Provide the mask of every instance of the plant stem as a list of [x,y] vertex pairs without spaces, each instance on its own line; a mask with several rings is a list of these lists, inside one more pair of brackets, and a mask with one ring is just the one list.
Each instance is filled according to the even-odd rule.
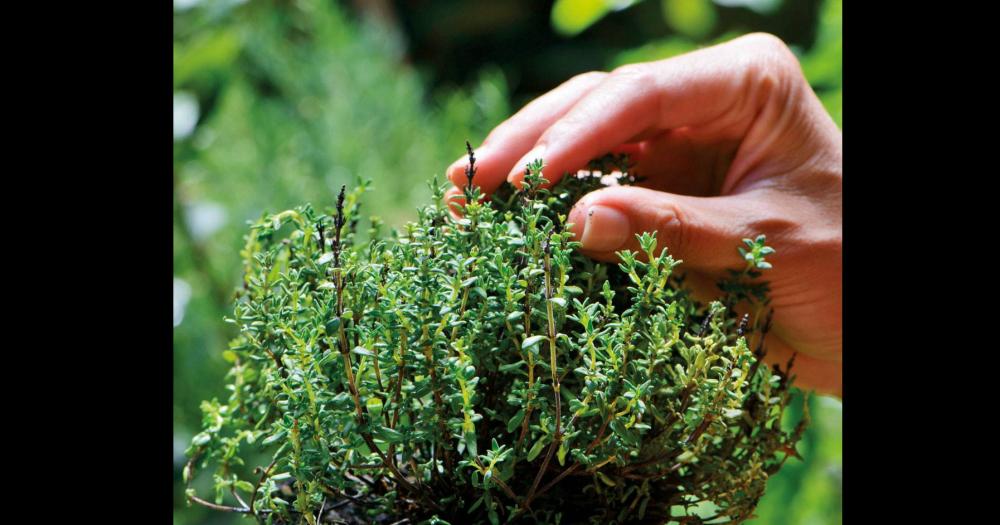
[[268,477],[271,470],[276,464],[278,460],[277,456],[270,464],[266,469],[264,469],[261,476],[257,482],[252,493],[250,502],[248,506],[256,518],[258,513],[254,510],[254,504],[260,487],[264,480]]
[[523,507],[527,507],[534,497],[540,482],[556,449],[561,445],[562,439],[561,414],[561,392],[557,367],[557,358],[556,332],[552,301],[550,246],[550,240],[546,239],[544,250],[544,276],[546,307],[547,314],[551,372],[555,402],[555,430],[552,441],[549,446],[542,464],[523,503]]

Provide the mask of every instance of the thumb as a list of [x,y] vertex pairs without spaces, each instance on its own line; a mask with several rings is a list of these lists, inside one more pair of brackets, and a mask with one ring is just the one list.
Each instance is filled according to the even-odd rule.
[[782,218],[769,219],[762,215],[774,207],[760,200],[761,195],[753,191],[730,196],[710,197],[695,197],[672,194],[650,189],[632,186],[615,186],[594,191],[580,199],[571,211],[568,218],[577,241],[582,242],[582,251],[593,258],[611,262],[618,261],[616,251],[628,249],[639,252],[636,234],[647,232],[657,232],[657,252],[665,247],[674,258],[684,260],[684,267],[709,272],[718,272],[728,268],[739,268],[744,264],[737,249],[742,238],[751,237],[781,228]]

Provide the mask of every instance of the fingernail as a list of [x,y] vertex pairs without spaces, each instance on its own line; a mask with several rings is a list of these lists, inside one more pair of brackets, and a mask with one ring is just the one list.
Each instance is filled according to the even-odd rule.
[[507,181],[518,186],[523,179],[525,172],[529,163],[537,159],[545,160],[546,145],[539,144],[522,157],[515,165],[507,178]]
[[593,205],[587,210],[581,242],[583,249],[602,252],[614,251],[622,248],[631,232],[630,222],[627,216],[617,209],[600,205]]

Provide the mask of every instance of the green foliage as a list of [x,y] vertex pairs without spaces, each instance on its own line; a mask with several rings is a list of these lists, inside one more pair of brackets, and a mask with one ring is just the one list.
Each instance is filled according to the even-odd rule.
[[199,421],[198,402],[207,395],[204,385],[220,381],[228,366],[217,350],[237,331],[216,321],[229,312],[232,290],[239,284],[242,225],[259,217],[263,211],[290,208],[304,201],[336,195],[339,188],[361,174],[373,180],[373,189],[364,203],[394,227],[413,219],[413,209],[431,196],[423,182],[457,157],[452,146],[469,137],[479,140],[509,113],[504,77],[490,71],[471,77],[469,90],[429,92],[416,71],[400,63],[399,44],[381,28],[352,20],[337,3],[313,0],[275,4],[268,2],[205,2],[175,16],[174,55],[175,112],[193,112],[193,128],[174,137],[174,257],[175,289],[181,289],[174,331],[176,433],[186,441]]
[[[692,51],[704,46],[726,42],[751,31],[743,28],[736,30],[716,27],[716,8],[708,0],[663,0],[661,4],[665,21],[677,34],[651,41],[638,47],[617,53],[608,65],[612,68],[626,64],[664,59]],[[842,63],[843,47],[842,20],[843,0],[823,0],[817,22],[817,33],[814,42],[806,49],[793,45],[792,49],[799,58],[805,76],[838,126],[842,126]],[[777,7],[776,2],[714,2],[718,4],[745,4],[757,10],[769,11]]]
[[716,22],[716,13],[711,0],[661,0],[661,3],[664,19],[669,26],[680,34],[695,38],[705,37],[713,28]]
[[[755,512],[756,517],[752,523],[769,524],[792,523],[826,523],[837,524],[842,523],[842,469],[842,404],[840,400],[824,396],[810,396],[808,400],[810,424],[796,448],[800,451],[803,460],[787,462],[780,473],[769,481],[767,492]],[[800,405],[793,402],[786,413],[786,420],[793,421],[801,413]]]
[[[707,42],[672,37],[635,50],[634,57],[607,55],[661,36],[635,17],[656,21],[661,3],[645,2],[611,16],[572,40],[570,54],[561,38],[554,54],[541,29],[527,22],[533,15],[507,2],[457,4],[435,1],[418,6],[435,29],[449,12],[464,21],[491,21],[504,14],[524,16],[504,23],[505,51],[520,42],[520,51],[504,54],[480,49],[476,64],[458,63],[437,46],[451,36],[457,49],[488,40],[487,24],[456,23],[446,36],[434,31],[434,61],[402,60],[403,42],[391,32],[358,19],[344,3],[313,0],[275,3],[201,0],[193,8],[176,1],[174,22],[175,92],[177,99],[195,101],[194,129],[175,138],[175,313],[174,344],[175,524],[239,523],[238,515],[184,505],[183,452],[201,424],[200,400],[215,396],[235,354],[220,351],[239,329],[219,321],[231,311],[232,289],[240,284],[242,223],[259,218],[264,209],[281,210],[306,201],[327,200],[359,174],[374,180],[364,200],[366,213],[379,213],[391,227],[414,218],[414,207],[429,200],[431,191],[421,182],[455,158],[454,144],[469,136],[475,143],[528,96],[534,96],[576,72],[678,54]],[[809,401],[813,420],[798,447],[805,461],[790,461],[770,482],[757,511],[757,522],[771,524],[839,523],[840,401],[814,396]],[[840,1],[827,1],[815,45],[803,40],[802,64],[824,102],[835,100],[831,86],[839,86],[841,56],[832,51],[819,52],[827,34],[838,45]],[[797,42],[790,28],[812,26],[812,18],[783,11],[766,19],[741,21],[740,32],[765,29]],[[268,464],[274,449],[245,447],[239,451],[247,466],[234,465],[232,473],[254,482],[259,478],[249,467]],[[461,73],[447,77],[443,85],[462,84],[468,89],[429,91],[425,80],[439,78],[444,65]],[[719,17],[710,41],[737,35],[715,36],[733,28],[722,2],[715,2]],[[599,24],[624,17],[634,40],[622,42],[619,31],[605,31]],[[192,481],[199,494],[212,494],[214,480],[207,472]],[[508,106],[507,83],[492,64],[502,67],[515,93],[515,107]],[[830,82],[815,83],[813,67],[833,71]],[[414,50],[420,35],[408,34],[407,49]],[[797,413],[797,402],[792,402],[785,419]],[[475,72],[480,63],[488,64],[485,76]],[[284,490],[287,481],[278,476],[274,484]],[[798,3],[795,13],[812,12]]]
[[[367,183],[339,195],[337,205],[322,213],[308,205],[264,217],[252,226],[243,250],[244,278],[230,321],[240,329],[229,349],[229,399],[202,403],[204,430],[192,439],[185,481],[210,464],[215,467],[215,500],[205,500],[189,488],[191,502],[255,516],[268,523],[319,523],[336,516],[356,522],[387,523],[387,516],[406,516],[420,523],[646,523],[673,518],[692,524],[723,517],[732,523],[748,519],[764,492],[766,482],[795,451],[808,417],[786,430],[781,419],[793,397],[787,368],[761,366],[768,320],[735,314],[732,305],[747,301],[762,307],[758,272],[767,268],[765,239],[745,240],[747,268],[733,273],[720,300],[701,305],[688,294],[676,261],[651,233],[639,236],[641,252],[620,252],[620,265],[599,264],[579,254],[564,220],[577,198],[600,185],[600,173],[610,165],[626,166],[625,159],[606,158],[594,164],[590,177],[569,177],[547,190],[540,160],[529,164],[522,191],[508,185],[487,201],[476,188],[467,189],[461,217],[453,217],[443,200],[443,187],[432,186],[432,204],[420,209],[417,220],[383,237],[378,220],[364,233],[360,205]],[[264,452],[270,459],[248,474],[245,459]],[[467,176],[476,176],[472,149]],[[635,182],[626,172],[619,183]],[[708,506],[712,516],[698,516]]]
[[[493,69],[469,74],[467,89],[428,90],[420,72],[404,63],[397,38],[375,25],[354,19],[342,4],[320,0],[289,2],[239,2],[205,0],[186,10],[174,9],[174,77],[175,113],[188,116],[190,127],[174,127],[174,270],[175,308],[173,352],[175,521],[179,524],[232,523],[235,517],[186,506],[182,478],[184,450],[201,425],[200,401],[216,394],[231,365],[221,350],[239,332],[235,326],[218,322],[231,311],[232,291],[240,285],[243,225],[260,217],[264,210],[283,210],[309,200],[333,198],[341,186],[361,174],[374,180],[365,202],[367,212],[380,214],[392,227],[413,219],[415,207],[431,197],[424,182],[457,157],[454,145],[469,137],[477,141],[510,113],[505,79]],[[205,493],[212,489],[212,479],[200,478],[192,486]],[[261,458],[245,458],[250,464]]]
[[551,15],[551,25],[556,32],[565,36],[575,35],[583,31],[615,9],[621,9],[630,5],[637,0],[625,0],[621,1],[609,0],[556,0],[553,4]]

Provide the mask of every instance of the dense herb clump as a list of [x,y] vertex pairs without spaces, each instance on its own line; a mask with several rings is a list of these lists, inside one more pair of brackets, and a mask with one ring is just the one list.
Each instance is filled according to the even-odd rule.
[[[651,233],[639,236],[642,253],[622,252],[620,265],[597,264],[579,254],[564,221],[570,207],[581,195],[601,185],[600,174],[620,170],[619,183],[633,183],[621,158],[605,157],[589,176],[568,177],[546,190],[539,160],[528,166],[523,190],[505,186],[486,202],[470,184],[460,220],[451,217],[437,187],[433,204],[420,210],[418,220],[385,240],[374,220],[369,242],[358,242],[359,199],[366,185],[340,198],[326,215],[308,206],[265,217],[251,228],[245,248],[245,287],[239,292],[233,320],[241,332],[225,355],[232,363],[228,402],[204,402],[205,429],[194,438],[184,478],[189,482],[196,466],[216,465],[214,504],[188,491],[190,501],[252,516],[265,523],[593,523],[738,522],[750,517],[771,475],[794,450],[805,423],[783,431],[780,418],[791,397],[788,371],[760,365],[768,322],[765,285],[755,282],[771,250],[760,236],[740,249],[748,265],[720,284],[720,300],[704,306],[688,296],[675,261]],[[255,453],[271,457],[247,475],[243,458]],[[732,312],[736,304],[750,305],[757,318]],[[474,157],[470,148],[469,179],[475,176]]]

